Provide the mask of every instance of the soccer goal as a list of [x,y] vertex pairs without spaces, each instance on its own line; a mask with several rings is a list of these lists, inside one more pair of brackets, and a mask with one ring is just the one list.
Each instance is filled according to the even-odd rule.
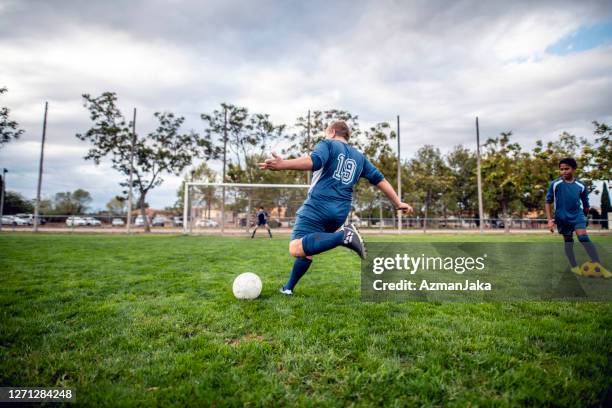
[[183,229],[186,234],[197,232],[241,233],[248,232],[257,225],[257,213],[261,206],[267,214],[269,227],[290,230],[294,223],[297,211],[307,197],[310,185],[290,184],[262,184],[228,183],[186,182],[184,190],[183,221]]

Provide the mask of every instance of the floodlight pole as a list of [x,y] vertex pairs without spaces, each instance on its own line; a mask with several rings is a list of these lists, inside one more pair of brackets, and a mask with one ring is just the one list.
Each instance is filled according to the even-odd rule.
[[133,197],[133,181],[134,159],[134,154],[136,138],[135,128],[136,118],[136,107],[133,111],[132,134],[131,148],[130,159],[130,164],[129,183],[127,211],[127,220],[126,226],[128,235],[131,231],[131,213]]
[[482,234],[484,228],[483,221],[484,221],[483,216],[483,200],[482,191],[481,168],[480,143],[479,130],[479,124],[478,117],[476,117],[476,132],[477,150],[476,148],[477,154],[477,182],[478,194],[479,216],[479,230]]
[[2,229],[2,220],[3,212],[4,200],[6,181],[6,174],[9,171],[5,168],[3,168],[2,175],[1,179],[2,183],[0,190],[0,232]]
[[184,204],[183,215],[183,233],[186,234],[188,233],[187,223],[188,221],[188,202],[190,183],[185,180],[184,189],[184,201],[183,206]]
[[[310,151],[310,110],[308,110],[307,121],[307,139],[306,147],[307,145],[307,150]],[[307,173],[307,184],[310,184],[311,182],[311,173],[309,170]]]
[[40,207],[41,191],[42,179],[43,171],[44,149],[45,142],[46,136],[47,118],[48,108],[48,102],[45,102],[45,106],[42,137],[40,158],[39,165],[39,169],[37,189],[37,194],[34,217],[33,232],[37,232],[38,228]]
[[[400,141],[400,117],[401,116],[397,115],[397,138],[398,142],[397,147],[397,159],[398,163],[397,164],[397,186],[398,186],[397,190],[400,201],[402,201],[401,182],[401,164]],[[402,229],[402,210],[397,211],[398,225],[398,233],[401,233]]]
[[[225,183],[226,173],[226,163],[227,141],[227,107],[228,106],[224,105],[224,143],[223,160],[222,183]],[[224,234],[225,212],[225,203],[226,193],[225,186],[223,186],[222,191],[222,210],[221,219],[221,233]]]

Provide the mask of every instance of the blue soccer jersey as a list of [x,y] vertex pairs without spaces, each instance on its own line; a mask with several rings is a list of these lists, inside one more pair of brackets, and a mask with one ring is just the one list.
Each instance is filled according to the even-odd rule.
[[257,214],[258,220],[258,224],[261,225],[262,225],[267,223],[268,215],[266,211],[264,210],[259,210]]
[[555,219],[564,223],[583,224],[586,220],[584,209],[589,209],[588,192],[584,184],[577,180],[570,182],[565,182],[562,176],[551,182],[546,197],[546,202],[550,204],[554,204],[555,210]]
[[313,176],[307,199],[297,213],[298,218],[292,232],[292,239],[298,238],[313,232],[327,231],[332,232],[336,230],[343,224],[351,208],[353,189],[361,177],[365,178],[371,183],[375,185],[385,179],[381,172],[373,166],[363,154],[348,144],[335,140],[326,139],[317,144],[311,155],[313,166]]
[[348,144],[335,140],[326,139],[318,143],[311,155],[313,163],[313,175],[308,200],[314,201],[352,202],[353,187],[361,177],[365,178],[372,184],[376,185],[384,179],[382,173],[360,152]]

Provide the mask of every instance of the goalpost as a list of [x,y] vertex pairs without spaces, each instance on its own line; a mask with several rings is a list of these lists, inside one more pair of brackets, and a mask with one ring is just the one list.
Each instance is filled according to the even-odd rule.
[[229,224],[235,231],[243,229],[249,231],[250,225],[257,209],[262,205],[276,225],[290,227],[296,212],[306,198],[310,185],[296,184],[258,184],[236,183],[185,182],[184,187],[183,218],[183,232],[188,235],[195,228],[215,228],[224,233]]

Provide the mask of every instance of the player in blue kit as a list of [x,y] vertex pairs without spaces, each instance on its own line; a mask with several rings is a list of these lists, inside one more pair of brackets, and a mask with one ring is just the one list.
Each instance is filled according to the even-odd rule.
[[[583,245],[589,257],[592,262],[599,263],[599,259],[596,248],[590,240],[586,230],[587,215],[589,210],[588,192],[585,185],[573,177],[578,163],[572,158],[564,158],[559,163],[561,176],[551,182],[547,192],[545,208],[550,230],[554,233],[554,227],[556,223],[559,234],[563,235],[565,244],[565,252],[571,267],[572,272],[582,276],[582,272],[578,266],[573,247],[573,233],[575,232],[579,240]],[[600,265],[602,274],[606,278],[611,278],[612,274]],[[552,210],[553,203],[555,208],[553,221]]]
[[360,152],[348,144],[350,129],[342,120],[330,124],[326,130],[326,139],[317,144],[310,156],[294,159],[285,160],[273,152],[273,157],[258,165],[261,169],[276,170],[292,170],[313,171],[312,181],[307,198],[297,213],[297,220],[292,232],[289,250],[291,255],[296,258],[288,281],[281,289],[281,293],[291,295],[295,286],[311,265],[312,256],[342,245],[356,252],[364,260],[366,256],[366,250],[362,239],[356,227],[351,224],[342,227],[350,211],[352,200],[353,188],[362,176],[372,184],[377,186],[389,199],[394,204],[396,209],[408,213],[412,212],[412,208],[400,200],[393,188],[378,169]]
[[257,225],[253,231],[251,238],[253,239],[257,230],[260,226],[264,226],[267,230],[270,238],[272,238],[272,235],[271,230],[268,224],[268,214],[265,210],[263,206],[262,205],[257,213],[257,221],[258,221]]

